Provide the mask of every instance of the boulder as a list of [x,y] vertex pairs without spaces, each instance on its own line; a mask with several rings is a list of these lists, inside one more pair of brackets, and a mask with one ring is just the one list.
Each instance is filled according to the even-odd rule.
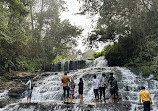
[[11,88],[8,93],[9,97],[14,98],[16,98],[17,99],[22,97],[23,93],[26,89],[26,87],[13,87],[15,88]]

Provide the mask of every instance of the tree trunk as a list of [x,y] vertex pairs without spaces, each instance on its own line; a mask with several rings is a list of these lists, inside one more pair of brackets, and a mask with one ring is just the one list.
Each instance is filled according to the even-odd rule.
[[30,9],[31,13],[30,12],[31,16],[31,20],[32,30],[32,34],[34,29],[33,19],[33,15],[32,11],[33,13],[32,9],[32,5],[30,5]]
[[41,12],[40,17],[39,24],[40,26],[39,27],[39,31],[41,35],[41,32],[43,24],[43,10],[44,0],[42,0],[41,10],[40,14]]

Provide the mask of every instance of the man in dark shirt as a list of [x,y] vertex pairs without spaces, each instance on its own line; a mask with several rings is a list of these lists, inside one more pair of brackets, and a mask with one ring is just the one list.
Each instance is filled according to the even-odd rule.
[[113,76],[113,73],[110,73],[110,77],[109,77],[108,81],[110,84],[110,93],[112,97],[112,102],[114,102],[114,100],[116,97],[116,95],[119,103],[118,89],[118,85],[116,80]]

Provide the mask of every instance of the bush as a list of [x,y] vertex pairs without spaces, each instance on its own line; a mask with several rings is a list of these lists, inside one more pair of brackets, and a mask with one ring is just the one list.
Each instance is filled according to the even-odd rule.
[[94,58],[97,58],[102,56],[102,52],[98,52],[94,54]]
[[152,73],[149,66],[142,66],[138,68],[142,71],[144,77],[147,77]]
[[124,66],[126,67],[131,66],[135,66],[134,62],[131,60],[130,62],[125,64]]
[[14,71],[10,73],[9,72],[5,73],[4,76],[6,79],[11,77],[15,77],[17,72]]
[[157,80],[158,80],[158,75],[154,75],[154,79]]

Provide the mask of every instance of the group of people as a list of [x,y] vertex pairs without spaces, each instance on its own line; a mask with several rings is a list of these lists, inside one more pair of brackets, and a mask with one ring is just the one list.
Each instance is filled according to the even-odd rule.
[[[118,89],[117,80],[116,82],[114,75],[113,77],[113,73],[110,73],[110,76],[108,80],[108,84],[106,78],[105,79],[105,74],[103,73],[101,77],[98,79],[95,74],[93,77],[94,77],[93,80],[93,84],[92,82],[95,99],[95,102],[99,102],[99,100],[102,104],[102,95],[105,103],[106,101],[105,92],[109,82],[110,85],[110,93],[112,97],[112,100],[111,100],[113,103],[116,97],[118,101],[116,102],[119,102]],[[67,75],[67,73],[64,73],[64,75],[61,80],[62,80],[63,86],[64,95],[63,93],[64,98],[64,102],[69,102],[69,92],[70,90],[70,94],[71,102],[74,102],[74,91],[76,83],[75,85],[74,80],[73,76],[71,79],[71,81]],[[81,77],[80,80],[78,84],[79,88],[78,87],[78,92],[80,96],[80,102],[83,102],[83,84],[84,86],[83,81]],[[67,96],[66,94],[67,91]]]
[[[102,95],[104,99],[104,102],[106,102],[105,92],[109,84],[110,91],[111,97],[111,102],[114,102],[117,97],[117,102],[119,102],[118,88],[117,81],[113,75],[113,73],[110,73],[110,77],[108,78],[108,82],[105,76],[104,72],[101,77],[98,79],[95,74],[93,77],[93,84],[92,82],[94,94],[96,103],[100,101],[102,104]],[[64,102],[69,102],[69,92],[70,90],[70,94],[71,102],[74,102],[74,92],[76,84],[75,84],[73,76],[70,81],[69,76],[68,78],[67,73],[64,73],[64,75],[61,80],[63,84],[63,90]],[[145,90],[145,88],[143,85],[141,88],[141,92],[140,90],[139,95],[140,105],[143,101],[144,111],[150,111],[151,98],[149,91]],[[33,78],[29,78],[31,79],[26,83],[27,87],[27,103],[31,103],[32,92],[33,88]],[[78,92],[80,96],[80,101],[82,104],[83,100],[83,87],[84,85],[83,80],[82,78],[78,79],[80,80],[78,84],[79,88],[78,87]]]
[[[119,104],[119,100],[118,87],[117,81],[113,75],[113,73],[110,73],[110,77],[108,78],[108,82],[105,76],[104,72],[101,77],[98,79],[96,75],[92,76],[94,77],[93,79],[93,83],[92,83],[95,99],[96,104],[99,100],[102,104],[102,95],[104,99],[104,102],[106,102],[105,92],[108,87],[108,83],[109,85],[109,86],[111,97],[111,101],[112,103],[115,102],[116,99]],[[71,98],[71,102],[74,102],[74,92],[75,86],[74,79],[72,76],[71,81],[67,75],[67,73],[64,73],[64,75],[61,80],[62,80],[64,93],[63,96],[64,94],[64,102],[70,102],[69,101],[69,90],[70,92]],[[139,97],[140,103],[139,102],[140,106],[142,101],[143,102],[144,110],[145,111],[150,111],[150,104],[152,103],[151,101],[151,97],[149,91],[145,90],[145,87],[143,86],[142,85],[141,90],[139,93]],[[80,80],[78,84],[79,87],[78,90],[80,97],[80,102],[83,102],[83,86],[84,84],[82,78],[80,78]],[[66,97],[66,93],[67,91],[67,95]],[[66,100],[67,98],[67,101]]]
[[[74,78],[72,77],[70,82],[70,80],[68,76],[67,77],[67,73],[64,73],[64,75],[61,80],[62,80],[63,85],[63,89],[64,93],[63,94],[64,98],[64,102],[70,102],[69,101],[69,92],[70,90],[70,94],[71,102],[74,102],[74,91],[76,84],[74,82]],[[80,82],[78,83],[79,89],[78,90],[80,97],[80,101],[83,102],[83,86],[84,84],[82,78],[80,78]],[[67,96],[66,94],[67,91]],[[67,101],[66,100],[67,98]]]

